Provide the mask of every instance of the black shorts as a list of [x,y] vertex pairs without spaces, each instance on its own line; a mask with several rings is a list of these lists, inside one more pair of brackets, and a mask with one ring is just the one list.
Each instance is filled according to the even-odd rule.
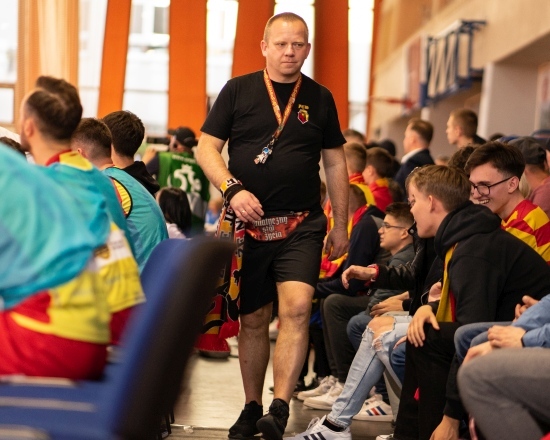
[[318,281],[323,241],[326,234],[327,220],[323,211],[309,215],[285,240],[269,242],[259,242],[246,234],[245,239],[241,272],[240,293],[240,314],[249,314],[274,301],[277,295],[276,282],[299,281],[315,287]]

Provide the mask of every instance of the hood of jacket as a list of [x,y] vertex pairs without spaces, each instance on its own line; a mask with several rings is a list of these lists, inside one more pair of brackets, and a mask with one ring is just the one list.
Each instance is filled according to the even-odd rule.
[[501,220],[497,215],[493,213],[485,206],[474,204],[469,201],[448,214],[444,219],[437,231],[434,242],[436,254],[443,260],[446,253],[449,248],[458,242],[469,238],[474,235],[490,233],[501,227]]
[[160,185],[158,183],[149,173],[146,168],[145,164],[141,161],[135,161],[135,162],[124,169],[124,170],[143,185],[152,196],[160,189]]

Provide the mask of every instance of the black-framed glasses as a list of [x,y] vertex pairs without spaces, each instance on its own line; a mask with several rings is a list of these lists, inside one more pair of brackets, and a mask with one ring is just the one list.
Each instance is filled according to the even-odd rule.
[[479,184],[477,185],[471,182],[470,183],[473,189],[477,190],[479,195],[482,196],[489,196],[490,194],[490,189],[495,186],[505,182],[509,180],[515,176],[511,176],[509,177],[504,179],[498,182],[491,184]]
[[392,225],[386,222],[383,222],[381,228],[387,229],[394,228],[404,229],[408,229],[407,227],[403,227],[395,225]]

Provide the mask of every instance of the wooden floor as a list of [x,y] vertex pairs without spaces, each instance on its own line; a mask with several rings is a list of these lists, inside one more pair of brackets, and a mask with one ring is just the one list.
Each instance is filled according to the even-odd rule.
[[[179,402],[175,410],[175,423],[172,428],[172,435],[168,438],[179,439],[226,439],[229,427],[237,420],[244,403],[244,397],[239,368],[237,348],[232,341],[232,356],[224,360],[208,359],[195,354],[191,360],[190,365]],[[311,419],[324,416],[327,412],[305,408],[300,400],[292,399],[290,406],[290,416],[285,436],[288,437],[306,430]],[[390,423],[372,423],[361,421],[354,421],[351,428],[353,440],[373,440],[378,434],[387,434],[392,432]],[[271,361],[268,368],[263,398],[264,402],[264,410],[268,407],[273,397],[268,388],[273,385]]]

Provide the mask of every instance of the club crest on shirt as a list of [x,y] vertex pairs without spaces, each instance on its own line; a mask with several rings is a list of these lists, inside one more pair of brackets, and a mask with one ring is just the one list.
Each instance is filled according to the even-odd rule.
[[309,106],[300,104],[298,104],[298,120],[303,124],[304,124],[309,121],[309,116],[308,112]]

